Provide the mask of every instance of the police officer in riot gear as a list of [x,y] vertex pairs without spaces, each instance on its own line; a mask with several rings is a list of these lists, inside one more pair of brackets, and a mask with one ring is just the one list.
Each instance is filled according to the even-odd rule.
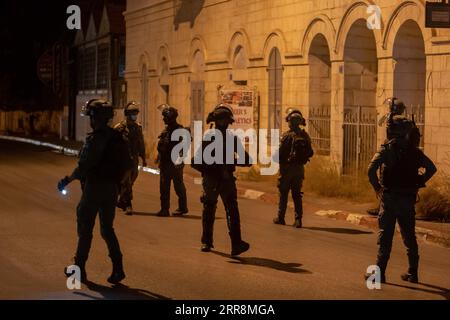
[[[386,143],[393,138],[392,134],[393,130],[390,128],[392,127],[394,118],[399,119],[400,116],[403,116],[405,110],[405,106],[403,102],[399,99],[395,97],[392,97],[385,100],[384,104],[388,106],[389,110],[390,111],[386,114],[379,120],[378,125],[382,126],[386,123],[386,139],[385,143]],[[370,215],[377,216],[381,207],[379,205],[375,208],[367,209],[367,213]],[[418,146],[421,139],[419,135],[419,140],[417,144]]]
[[278,214],[273,221],[276,224],[285,225],[285,215],[287,207],[288,195],[290,190],[294,201],[295,217],[294,227],[298,228],[302,228],[302,218],[303,214],[302,201],[302,194],[301,190],[304,178],[304,166],[314,154],[311,144],[311,139],[305,130],[299,127],[306,125],[306,121],[299,110],[291,108],[287,110],[287,115],[286,120],[289,125],[290,130],[283,134],[278,152],[280,165],[280,176],[278,181],[279,197],[279,203]]
[[[202,178],[203,194],[201,198],[203,205],[202,221],[203,229],[201,240],[202,244],[201,251],[208,252],[213,248],[213,229],[218,198],[220,196],[223,202],[225,208],[228,228],[232,246],[231,255],[236,256],[248,250],[250,246],[247,242],[243,241],[241,235],[240,216],[237,199],[237,192],[234,173],[236,165],[241,166],[251,166],[251,161],[250,157],[243,147],[239,139],[231,133],[227,131],[228,126],[234,122],[233,114],[230,107],[220,103],[208,116],[207,120],[207,124],[214,122],[215,126],[215,130],[211,130],[206,133],[202,143],[202,147],[196,150],[196,154],[192,162],[192,167],[202,173]],[[223,144],[218,146],[214,153],[214,160],[206,163],[204,157],[204,152],[207,146],[217,139],[217,135],[221,135]],[[231,140],[234,144],[234,153],[230,156],[231,160],[227,162],[227,150],[226,146]],[[239,154],[239,160],[235,155]]]
[[[415,206],[418,189],[424,187],[426,182],[434,175],[437,169],[433,163],[418,147],[420,139],[420,134],[414,122],[400,115],[393,115],[388,117],[388,140],[381,147],[372,159],[368,169],[369,180],[380,200],[380,208],[378,217],[379,227],[377,266],[379,267],[382,284],[386,281],[386,270],[391,251],[396,222],[398,222],[403,240],[406,247],[409,264],[409,270],[400,277],[404,280],[414,283],[418,283],[418,270],[419,260],[418,247],[415,232]],[[418,174],[421,168],[425,169],[424,174]],[[380,169],[380,176],[376,175]],[[366,274],[366,279],[370,276]]]
[[115,285],[125,278],[122,262],[122,253],[113,227],[120,177],[117,176],[117,167],[115,163],[114,143],[120,139],[119,134],[108,125],[114,114],[111,104],[106,101],[94,99],[88,102],[84,108],[82,114],[90,117],[90,124],[93,130],[88,136],[79,156],[78,165],[70,176],[67,176],[58,183],[58,189],[62,190],[74,180],[80,180],[82,187],[82,196],[77,209],[77,219],[78,245],[74,259],[75,264],[81,269],[81,281],[87,282],[86,271],[85,267],[91,245],[95,220],[98,212],[100,219],[101,234],[106,243],[113,266],[112,274],[107,280]]
[[127,138],[129,145],[129,151],[134,163],[133,167],[128,171],[121,185],[119,200],[117,206],[127,213],[127,215],[131,215],[133,210],[132,208],[133,190],[132,192],[133,185],[138,176],[139,157],[141,158],[143,167],[147,166],[145,155],[145,144],[141,125],[137,121],[137,116],[139,112],[139,108],[137,103],[135,101],[128,103],[124,110],[124,114],[126,119],[116,125],[114,129],[118,131]]
[[183,179],[184,162],[171,159],[172,150],[179,142],[171,140],[172,134],[176,129],[183,129],[183,126],[177,123],[178,112],[176,108],[166,104],[162,104],[157,108],[162,112],[163,120],[166,126],[160,135],[157,147],[158,154],[156,162],[159,164],[160,172],[160,193],[161,209],[157,215],[160,216],[169,216],[170,200],[170,189],[171,181],[173,181],[175,191],[178,197],[178,208],[172,214],[175,216],[180,216],[188,213],[186,190]]

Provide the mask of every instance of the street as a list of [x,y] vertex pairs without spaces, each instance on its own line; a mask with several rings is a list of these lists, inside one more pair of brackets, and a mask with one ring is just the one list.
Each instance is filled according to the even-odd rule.
[[[135,185],[134,216],[126,216],[118,209],[114,226],[124,255],[125,278],[122,286],[113,288],[105,281],[111,271],[111,265],[104,242],[100,235],[97,220],[91,252],[87,267],[88,278],[96,285],[72,291],[67,289],[63,268],[71,264],[77,241],[75,210],[80,197],[79,183],[75,182],[68,187],[68,195],[63,196],[56,189],[56,183],[76,166],[76,158],[57,154],[47,149],[18,143],[0,141],[0,299],[268,299],[450,299],[450,250],[419,241],[420,259],[420,284],[416,285],[400,281],[400,274],[406,271],[407,263],[406,253],[399,234],[395,235],[393,250],[387,272],[387,283],[379,290],[368,290],[363,278],[366,268],[375,262],[377,234],[369,229],[315,215],[313,209],[321,204],[310,205],[306,196],[303,229],[274,225],[272,221],[277,207],[258,200],[239,198],[243,239],[251,244],[250,250],[237,259],[230,258],[230,243],[223,206],[220,200],[214,232],[215,250],[210,253],[201,253],[200,248],[201,222],[201,187],[190,175],[185,177],[190,212],[187,216],[163,218],[155,215],[159,208],[159,176],[142,172]],[[288,209],[287,224],[293,223],[293,211]],[[176,209],[177,198],[172,192],[171,209]]]

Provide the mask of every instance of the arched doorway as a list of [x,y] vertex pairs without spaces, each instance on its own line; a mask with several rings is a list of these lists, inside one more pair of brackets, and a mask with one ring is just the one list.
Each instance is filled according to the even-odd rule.
[[282,67],[280,51],[276,47],[271,50],[269,57],[268,76],[268,87],[269,91],[268,98],[269,98],[268,105],[268,133],[272,129],[281,129],[281,120],[282,98],[283,69]]
[[414,20],[408,20],[401,26],[396,35],[394,42],[393,52],[394,68],[394,86],[393,88],[394,96],[402,100],[406,106],[406,115],[411,118],[413,117],[420,129],[422,135],[421,144],[422,148],[424,144],[423,133],[424,135],[425,113],[424,107],[425,105],[426,59],[425,53],[424,40],[420,28]]
[[360,19],[354,23],[348,33],[345,44],[344,53],[344,121],[343,174],[353,174],[366,169],[369,162],[376,150],[376,132],[377,128],[376,123],[377,118],[376,103],[376,96],[378,65],[376,50],[376,44],[373,32],[367,28],[365,19]]
[[317,34],[312,41],[308,57],[309,65],[309,133],[311,137],[314,149],[319,154],[326,155],[330,155],[330,135],[331,95],[331,65],[329,49],[326,38],[321,34]]

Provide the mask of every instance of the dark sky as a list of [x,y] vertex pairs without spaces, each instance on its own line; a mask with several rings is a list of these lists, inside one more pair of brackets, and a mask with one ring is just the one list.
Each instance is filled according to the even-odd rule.
[[[83,8],[88,8],[96,4],[103,4],[104,0],[28,0],[24,1],[10,0],[0,0],[0,108],[17,109],[31,109],[54,108],[56,104],[61,104],[51,90],[43,85],[36,76],[36,63],[41,54],[58,40],[70,44],[76,32],[75,30],[70,31],[66,27],[66,21],[69,16],[66,12],[67,7],[72,4],[76,4]],[[82,10],[81,14],[90,14]]]

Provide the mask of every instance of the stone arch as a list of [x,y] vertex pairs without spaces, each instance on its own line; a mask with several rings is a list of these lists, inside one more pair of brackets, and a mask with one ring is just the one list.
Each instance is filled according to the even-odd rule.
[[414,20],[419,28],[420,28],[424,42],[425,48],[425,53],[428,53],[432,51],[430,39],[433,37],[433,32],[436,29],[425,28],[425,7],[420,1],[410,0],[402,3],[394,10],[387,24],[382,41],[382,46],[386,51],[387,56],[392,56],[393,54],[395,38],[398,32],[405,22],[409,20]]
[[167,72],[169,71],[171,63],[169,52],[169,48],[168,48],[167,44],[162,44],[159,48],[157,56],[157,60],[156,63],[158,76],[161,76],[164,71],[163,68],[167,67]]
[[190,46],[189,63],[191,73],[193,69],[193,64],[195,59],[196,53],[197,55],[199,51],[203,56],[204,61],[206,62],[208,57],[207,54],[207,49],[204,41],[202,37],[198,35],[192,39]]
[[[343,60],[344,56],[344,50],[348,33],[353,26],[358,20],[362,20],[367,21],[367,7],[372,4],[371,2],[359,1],[352,4],[347,10],[343,16],[339,26],[338,31],[336,37],[334,48],[337,61],[338,60]],[[382,41],[382,34],[384,23],[381,15],[380,20],[381,29],[377,29],[371,30],[373,33],[375,39],[376,45],[377,56],[380,56],[381,51],[380,49],[380,45]]]
[[231,38],[229,44],[227,55],[228,63],[229,63],[229,67],[232,68],[236,51],[239,47],[242,47],[247,53],[247,58],[250,56],[251,52],[252,52],[248,35],[244,29],[240,29],[234,33]]
[[335,45],[336,31],[330,19],[326,15],[320,14],[311,20],[304,33],[301,42],[300,52],[302,56],[306,59],[306,63],[308,63],[309,53],[311,45],[317,34],[321,34],[326,40],[330,51],[330,57],[334,52],[334,48],[331,47]]
[[141,72],[142,68],[145,65],[148,71],[149,68],[149,62],[150,60],[149,55],[147,51],[144,51],[140,56],[138,60],[138,71]]
[[269,65],[269,60],[272,49],[276,47],[280,51],[281,57],[281,63],[284,64],[285,62],[284,55],[286,51],[286,40],[282,31],[277,29],[273,31],[268,35],[264,44],[263,51],[263,55],[266,67],[267,66]]

